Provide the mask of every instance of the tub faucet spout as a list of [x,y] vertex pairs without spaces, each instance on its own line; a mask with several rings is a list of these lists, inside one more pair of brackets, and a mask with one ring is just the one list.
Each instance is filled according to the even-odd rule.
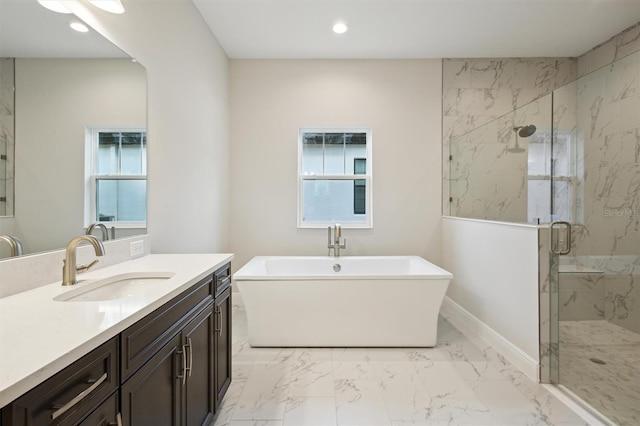
[[340,257],[340,249],[346,249],[346,240],[341,237],[341,225],[337,222],[334,227],[328,226],[328,256],[331,256],[331,251],[332,249],[335,257]]

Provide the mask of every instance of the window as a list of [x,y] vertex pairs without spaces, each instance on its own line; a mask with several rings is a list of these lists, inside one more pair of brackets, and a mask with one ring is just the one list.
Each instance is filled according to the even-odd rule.
[[[362,179],[354,180],[354,214],[366,214],[366,181]],[[354,174],[358,175],[362,175],[366,174],[366,158],[354,158]]]
[[90,129],[88,133],[91,149],[91,160],[88,197],[89,213],[86,218],[88,223],[99,222],[115,223],[121,227],[146,227],[146,160],[147,156],[146,135],[145,129]]
[[304,228],[325,227],[335,223],[341,223],[344,227],[359,228],[372,228],[372,209],[371,130],[367,128],[304,128],[299,131],[299,169],[298,226]]
[[528,174],[527,178],[528,218],[528,223],[549,223],[555,220],[560,220],[570,222],[576,222],[580,220],[576,212],[577,206],[575,201],[578,185],[577,171],[573,160],[576,154],[571,131],[564,131],[560,129],[555,129],[554,141],[552,149],[550,132],[538,132],[537,137],[528,142]]

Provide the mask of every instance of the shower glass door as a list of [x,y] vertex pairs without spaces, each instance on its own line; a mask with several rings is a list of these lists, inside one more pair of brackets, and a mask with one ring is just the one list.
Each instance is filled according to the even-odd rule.
[[[550,297],[551,313],[550,341],[551,345],[550,373],[552,382],[563,386],[611,423],[619,425],[640,425],[640,291],[640,53],[634,53],[553,92],[553,132],[551,152],[551,220],[571,222],[570,251],[568,255],[551,255]],[[552,234],[552,243],[560,244],[570,236],[565,230]]]

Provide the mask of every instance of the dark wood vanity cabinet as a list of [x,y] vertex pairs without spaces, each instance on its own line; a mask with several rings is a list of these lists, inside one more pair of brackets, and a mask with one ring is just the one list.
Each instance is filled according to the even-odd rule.
[[[227,264],[183,294],[122,333],[122,351],[123,377],[128,377],[121,387],[123,425],[207,425],[213,420],[217,407],[229,385],[231,372],[230,265]],[[138,371],[127,366],[144,365]],[[167,344],[162,342],[171,339]],[[219,342],[224,337],[224,343]]]
[[68,425],[89,424],[82,421],[106,400],[115,393],[119,385],[118,350],[118,338],[114,337],[110,340],[56,374],[44,382],[20,397],[2,409],[2,425],[9,426],[46,425],[50,424],[61,425]]
[[[205,425],[211,423],[218,407],[231,382],[231,290],[230,265],[227,264],[101,346],[15,401],[2,409],[1,426],[55,424],[93,426],[119,426],[117,417],[120,413],[123,426],[167,425]],[[106,378],[84,399],[55,420],[50,419],[56,407],[78,394],[78,385],[85,389],[105,374]]]

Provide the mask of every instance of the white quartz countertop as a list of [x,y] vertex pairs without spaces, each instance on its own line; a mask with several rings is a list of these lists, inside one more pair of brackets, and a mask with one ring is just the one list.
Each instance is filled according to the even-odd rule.
[[[75,286],[62,286],[60,281],[0,299],[0,407],[4,406],[138,321],[232,259],[233,254],[158,254],[149,255],[94,271],[78,275],[79,283]],[[121,299],[96,302],[54,301],[54,297],[99,279],[130,272],[170,272],[174,274],[171,278],[159,281],[153,287],[133,296]]]

